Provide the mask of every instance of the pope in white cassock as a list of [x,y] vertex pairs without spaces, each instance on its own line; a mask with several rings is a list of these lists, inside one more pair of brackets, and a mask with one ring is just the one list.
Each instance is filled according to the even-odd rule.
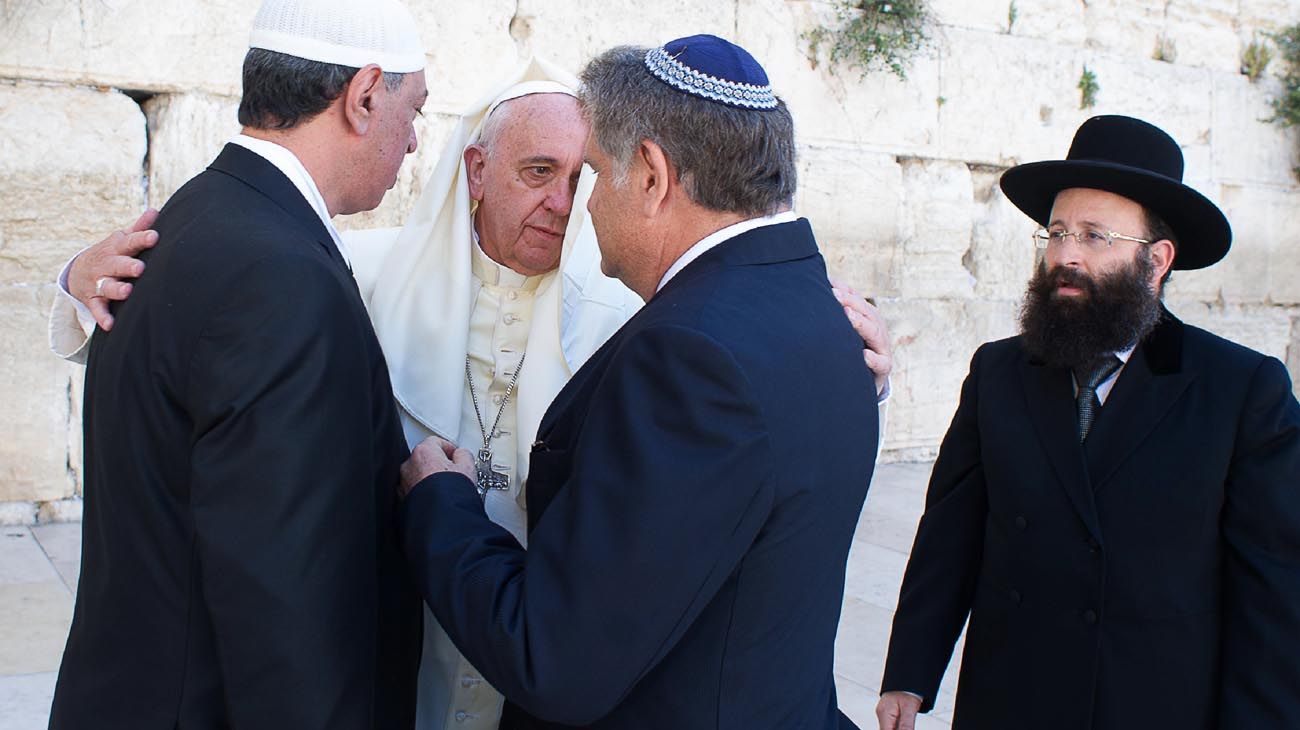
[[[581,162],[587,131],[576,100],[577,78],[542,60],[531,59],[462,115],[410,218],[403,228],[345,232],[343,242],[386,357],[406,436],[411,447],[433,434],[458,444],[476,454],[487,515],[526,545],[525,489],[529,450],[544,412],[571,374],[642,305],[642,300],[616,280],[601,274],[599,252],[585,206],[594,176]],[[459,653],[427,608],[417,711],[418,728],[497,728],[504,700]],[[78,291],[73,281],[91,281],[101,304],[130,295],[118,277],[126,238],[118,233],[80,255],[59,276],[63,292]],[[889,339],[877,312],[849,289],[836,289],[848,316],[869,346],[864,355],[876,376],[883,411],[889,362]],[[50,347],[62,357],[82,362],[94,320],[86,304],[70,296],[57,299],[50,316]]]

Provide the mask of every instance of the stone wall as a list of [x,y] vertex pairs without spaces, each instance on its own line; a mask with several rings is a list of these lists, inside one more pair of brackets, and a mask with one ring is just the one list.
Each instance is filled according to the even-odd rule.
[[[897,362],[886,456],[894,459],[931,456],[947,425],[970,356],[980,342],[1014,333],[1017,304],[1034,259],[1029,222],[1001,196],[996,179],[1012,163],[1063,156],[1076,126],[1093,113],[1128,113],[1155,121],[1184,144],[1189,181],[1226,209],[1237,234],[1232,255],[1212,270],[1177,275],[1168,302],[1179,316],[1283,359],[1300,373],[1300,193],[1295,178],[1297,136],[1266,123],[1277,69],[1255,84],[1239,73],[1241,51],[1256,33],[1300,21],[1300,0],[1018,0],[1011,26],[1008,0],[932,0],[938,23],[930,50],[914,63],[906,80],[830,67],[825,52],[812,54],[803,33],[835,17],[832,3],[803,0],[739,0],[735,2],[610,0],[442,2],[411,0],[429,50],[429,99],[420,148],[379,210],[344,221],[343,226],[397,225],[411,207],[457,112],[528,52],[544,55],[575,71],[597,51],[617,43],[653,44],[690,33],[709,32],[734,38],[761,59],[796,116],[801,156],[798,211],[812,220],[834,273],[876,298],[885,311],[896,341]],[[57,268],[73,251],[133,219],[144,204],[159,206],[234,134],[240,63],[257,0],[0,0],[0,306],[4,343],[0,359],[0,523],[77,518],[79,514],[80,372],[46,352],[44,318]],[[1096,109],[1080,111],[1078,80],[1085,63],[1100,83]]]

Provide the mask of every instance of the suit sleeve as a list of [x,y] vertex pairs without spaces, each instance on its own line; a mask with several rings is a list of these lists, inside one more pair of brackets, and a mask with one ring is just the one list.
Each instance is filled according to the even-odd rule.
[[749,395],[746,377],[728,351],[702,333],[660,326],[630,336],[601,376],[571,455],[534,452],[530,479],[538,479],[540,460],[557,459],[573,467],[531,533],[527,553],[502,529],[488,522],[468,479],[440,474],[417,486],[404,505],[403,540],[424,597],[464,654],[505,697],[539,718],[580,726],[602,718],[671,650],[743,558],[772,508],[772,455],[761,413]]
[[337,277],[320,261],[285,258],[262,261],[244,273],[226,301],[206,320],[195,348],[186,390],[195,427],[190,485],[200,586],[211,616],[233,728],[358,728],[372,725],[376,638],[376,525],[370,390],[365,387],[367,367],[357,314]]
[[922,697],[922,713],[933,709],[943,675],[972,604],[982,556],[987,509],[987,492],[981,456],[978,397],[980,349],[973,357],[969,373],[963,385],[958,409],[943,441],[929,483],[925,505],[901,587],[898,607],[894,618],[881,691],[907,691]]
[[1288,727],[1300,711],[1300,571],[1300,411],[1284,366],[1272,357],[1264,359],[1253,375],[1238,429],[1236,445],[1225,489],[1222,528],[1227,547],[1224,571],[1220,683],[1220,728]]

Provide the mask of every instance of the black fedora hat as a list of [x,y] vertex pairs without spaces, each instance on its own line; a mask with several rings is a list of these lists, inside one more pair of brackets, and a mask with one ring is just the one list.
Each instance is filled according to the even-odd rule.
[[1204,268],[1218,262],[1229,250],[1232,234],[1227,219],[1217,206],[1195,190],[1182,183],[1184,164],[1182,152],[1177,143],[1164,131],[1144,121],[1124,116],[1097,116],[1086,121],[1077,131],[1066,160],[1029,163],[1008,169],[1001,178],[1001,188],[1011,202],[1040,225],[1047,226],[1056,195],[1063,190],[1073,188],[1097,189],[1121,195],[1151,210],[1170,226],[1177,240],[1177,252],[1172,268],[1183,270]]

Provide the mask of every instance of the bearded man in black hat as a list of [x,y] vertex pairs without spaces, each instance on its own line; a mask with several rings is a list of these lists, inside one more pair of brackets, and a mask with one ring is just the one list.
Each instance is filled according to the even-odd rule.
[[936,462],[896,613],[877,713],[881,729],[912,728],[916,713],[931,710],[957,637],[969,615],[953,728],[1120,730],[1130,728],[1222,729],[1292,727],[1300,711],[1300,412],[1287,371],[1279,361],[1178,321],[1160,303],[1170,270],[1208,267],[1226,255],[1232,238],[1227,220],[1214,204],[1181,182],[1183,163],[1178,144],[1158,128],[1133,118],[1110,116],[1090,119],[1078,131],[1067,160],[1023,165],[1009,170],[1000,181],[1009,199],[1042,227],[1033,235],[1043,255],[1028,288],[1018,337],[985,344],[974,355],[959,405]]

